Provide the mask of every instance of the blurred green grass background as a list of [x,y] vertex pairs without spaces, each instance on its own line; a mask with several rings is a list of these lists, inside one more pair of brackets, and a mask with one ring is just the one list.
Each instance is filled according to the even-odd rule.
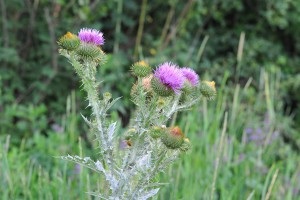
[[130,89],[134,80],[128,71],[132,63],[142,59],[148,62],[154,67],[164,61],[172,61],[180,65],[195,68],[201,79],[215,80],[217,86],[218,94],[215,101],[203,101],[192,109],[180,114],[176,121],[184,130],[193,145],[192,151],[185,155],[163,174],[158,177],[164,184],[157,199],[298,199],[300,195],[300,125],[299,103],[300,75],[300,25],[300,1],[242,0],[228,0],[222,1],[200,0],[139,1],[133,0],[94,1],[90,0],[24,0],[0,0],[1,11],[0,48],[0,191],[1,199],[88,199],[87,190],[96,191],[105,186],[101,178],[91,172],[76,165],[59,160],[54,156],[70,154],[78,154],[93,157],[97,156],[91,151],[93,144],[92,139],[88,134],[88,128],[80,117],[80,113],[89,115],[89,111],[86,107],[85,94],[80,88],[80,84],[71,67],[66,60],[58,56],[56,39],[68,31],[76,33],[82,27],[96,28],[104,33],[106,43],[103,48],[108,55],[108,60],[99,70],[99,80],[103,80],[101,91],[111,91],[114,97],[123,96],[122,100],[112,109],[110,117],[121,124],[120,133],[125,129],[134,107],[130,100]]

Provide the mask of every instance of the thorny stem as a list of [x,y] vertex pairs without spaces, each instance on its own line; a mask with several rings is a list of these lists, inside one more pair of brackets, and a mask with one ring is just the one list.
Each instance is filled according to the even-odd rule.
[[[98,85],[95,76],[96,70],[95,65],[94,67],[92,63],[86,63],[86,67],[83,72],[78,65],[76,65],[77,61],[71,56],[70,55],[70,60],[72,63],[76,71],[82,80],[84,89],[87,93],[88,100],[89,102],[96,120],[97,127],[96,127],[99,133],[101,139],[101,143],[99,142],[102,148],[102,153],[105,159],[101,160],[109,167],[106,170],[114,172],[117,170],[114,167],[114,160],[112,151],[113,150],[108,147],[107,140],[105,137],[105,131],[103,128],[102,116],[105,114],[99,107],[100,100],[99,99],[99,94],[97,88]],[[114,179],[114,175],[112,174],[112,175]]]

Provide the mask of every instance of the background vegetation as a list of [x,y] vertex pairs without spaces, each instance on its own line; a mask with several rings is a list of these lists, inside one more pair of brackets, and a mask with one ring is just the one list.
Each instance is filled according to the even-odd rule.
[[193,151],[176,163],[172,169],[161,175],[162,181],[168,183],[160,192],[159,199],[297,199],[300,195],[300,132],[300,96],[298,92],[300,88],[300,17],[300,2],[288,0],[222,0],[186,0],[153,1],[121,0],[108,1],[76,0],[0,0],[1,13],[0,50],[0,178],[0,193],[3,199],[87,199],[85,191],[104,187],[99,179],[92,172],[83,170],[78,166],[53,158],[53,156],[74,152],[89,156],[92,143],[80,114],[89,112],[86,108],[85,95],[80,89],[80,84],[71,67],[57,52],[56,39],[68,31],[76,33],[82,27],[96,28],[104,33],[106,41],[104,48],[110,58],[99,70],[99,75],[104,82],[100,90],[112,92],[114,97],[123,96],[122,101],[114,107],[111,116],[116,119],[119,117],[124,129],[134,108],[129,95],[133,80],[128,69],[132,63],[144,58],[154,67],[163,61],[170,60],[182,66],[190,66],[200,74],[201,79],[212,79],[216,81],[218,96],[214,102],[203,102],[191,110],[177,117],[177,121],[184,129],[193,144]]

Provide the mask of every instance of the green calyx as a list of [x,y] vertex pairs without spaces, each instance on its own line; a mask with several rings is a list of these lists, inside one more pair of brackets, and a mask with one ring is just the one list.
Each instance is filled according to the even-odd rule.
[[184,141],[184,136],[181,130],[178,126],[176,126],[174,127],[168,128],[163,131],[161,136],[161,140],[166,147],[170,149],[177,149],[181,147]]
[[214,81],[208,82],[210,81],[203,81],[202,83],[201,81],[200,90],[201,94],[209,100],[213,100],[215,98],[216,94],[215,82]]
[[92,60],[96,62],[99,62],[103,60],[105,55],[101,48],[93,44],[83,43],[81,43],[81,44],[77,50],[76,51],[77,55],[83,59],[86,60]]
[[68,32],[58,40],[58,45],[61,46],[59,47],[68,51],[72,51],[76,50],[79,46],[80,45],[80,41],[78,37],[75,35],[69,32]]
[[161,83],[157,78],[153,77],[151,81],[151,86],[154,92],[158,94],[160,96],[165,97],[172,96],[174,93],[174,91]]
[[184,86],[181,91],[182,91],[180,99],[180,102],[184,102],[188,101],[192,99],[196,99],[199,95],[197,92],[197,87],[191,85],[190,83],[186,82],[184,85]]
[[152,69],[146,62],[142,61],[138,62],[134,63],[134,64],[131,69],[133,74],[134,75],[138,77],[145,77],[151,74],[152,70]]
[[165,128],[164,127],[154,126],[154,127],[150,129],[150,135],[153,139],[157,139],[161,137]]

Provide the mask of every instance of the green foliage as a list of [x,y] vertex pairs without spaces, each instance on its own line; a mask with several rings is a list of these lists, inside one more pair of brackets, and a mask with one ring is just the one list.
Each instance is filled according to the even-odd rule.
[[[211,199],[211,193],[213,181],[213,175],[216,169],[216,164],[218,157],[218,150],[219,146],[223,146],[221,150],[220,163],[218,170],[216,182],[215,199],[246,199],[254,192],[252,199],[265,199],[275,172],[278,168],[278,176],[271,192],[271,199],[295,199],[299,194],[297,179],[299,172],[298,164],[300,159],[295,150],[293,144],[287,144],[280,135],[293,132],[293,128],[287,125],[289,119],[278,114],[278,111],[281,110],[279,101],[280,97],[273,78],[268,81],[268,74],[262,74],[264,78],[261,79],[262,88],[260,88],[255,101],[252,101],[251,88],[237,86],[234,93],[224,85],[220,86],[216,100],[208,103],[204,101],[195,109],[189,113],[183,114],[181,124],[190,140],[193,145],[192,152],[182,157],[183,161],[178,163],[171,169],[162,175],[166,182],[170,182],[160,193],[159,199],[200,199]],[[224,125],[222,120],[226,111],[228,115],[227,129],[224,140],[221,139],[221,129]],[[267,106],[267,102],[269,98],[273,99],[271,105]],[[271,96],[265,96],[266,90],[269,90]],[[272,113],[277,113],[272,117],[267,117]],[[250,129],[257,130],[251,132]]]

